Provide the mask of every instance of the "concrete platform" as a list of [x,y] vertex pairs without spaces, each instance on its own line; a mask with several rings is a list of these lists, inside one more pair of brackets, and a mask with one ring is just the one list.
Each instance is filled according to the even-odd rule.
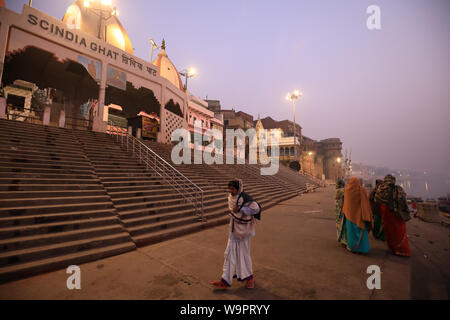
[[[448,265],[450,261],[448,254],[449,229],[441,226],[420,224],[415,220],[408,222],[407,228],[414,256],[410,258],[395,257],[388,252],[386,244],[370,236],[371,250],[368,255],[356,255],[348,252],[337,243],[334,215],[334,188],[328,187],[312,193],[293,198],[263,212],[263,219],[257,226],[256,236],[252,240],[252,254],[256,284],[255,290],[247,290],[243,283],[234,282],[233,287],[225,291],[216,291],[208,285],[208,281],[220,278],[228,234],[227,226],[222,226],[150,246],[117,256],[81,265],[81,290],[68,290],[65,284],[69,275],[62,270],[0,285],[0,299],[225,299],[402,299],[418,298],[433,299],[448,299]],[[369,290],[365,284],[369,275],[366,271],[369,265],[378,265],[381,269],[381,290]],[[440,240],[427,240],[427,237],[439,237]],[[431,249],[429,241],[437,241]]]

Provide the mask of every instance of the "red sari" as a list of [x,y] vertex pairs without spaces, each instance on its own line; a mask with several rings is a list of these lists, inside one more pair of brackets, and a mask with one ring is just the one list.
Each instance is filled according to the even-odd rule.
[[396,216],[394,212],[388,209],[387,205],[381,204],[382,221],[383,227],[386,238],[387,243],[389,247],[393,254],[407,257],[411,256],[410,248],[406,231],[406,225],[405,221],[400,218]]

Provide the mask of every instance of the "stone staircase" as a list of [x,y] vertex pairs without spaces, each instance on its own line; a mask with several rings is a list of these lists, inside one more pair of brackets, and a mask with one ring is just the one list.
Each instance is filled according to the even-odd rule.
[[89,160],[84,154],[72,132],[68,130],[5,120],[0,120],[0,282],[60,268],[65,268],[71,264],[77,264],[118,254],[135,249],[135,245],[122,225],[111,200]]
[[[304,180],[289,181],[281,176],[264,177],[259,174],[259,165],[193,165],[185,164],[174,166],[204,191],[204,220],[200,222],[192,204],[188,202],[169,184],[150,168],[146,168],[136,157],[121,148],[120,144],[107,134],[50,127],[0,119],[0,282],[83,263],[133,250],[138,246],[151,244],[229,222],[227,203],[227,182],[236,177],[243,179],[245,189],[266,209],[282,201],[300,194],[306,190]],[[144,142],[171,165],[171,146],[156,143]]]
[[[304,182],[292,183],[283,180],[276,176],[260,176],[260,165],[218,164],[209,165],[205,164],[183,164],[174,166],[190,179],[195,182],[201,179],[206,179],[210,185],[215,185],[227,196],[227,182],[235,178],[239,178],[243,180],[245,190],[266,209],[276,204],[305,192],[306,187]],[[168,162],[172,164],[171,155],[171,146],[147,141],[146,144]],[[228,204],[225,202],[224,207]]]

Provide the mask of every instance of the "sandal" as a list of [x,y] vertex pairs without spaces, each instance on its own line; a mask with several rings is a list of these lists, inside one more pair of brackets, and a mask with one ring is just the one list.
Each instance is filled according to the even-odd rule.
[[252,279],[247,280],[246,287],[248,289],[253,289],[255,287],[255,283],[254,278],[250,278]]

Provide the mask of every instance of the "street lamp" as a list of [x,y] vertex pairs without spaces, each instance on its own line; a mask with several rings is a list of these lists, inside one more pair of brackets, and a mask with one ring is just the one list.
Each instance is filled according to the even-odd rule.
[[[98,34],[98,38],[102,40],[102,31],[103,21],[106,21],[113,17],[117,17],[119,14],[118,10],[114,7],[115,8],[111,8],[112,2],[112,0],[85,0],[83,4],[85,9],[89,10],[100,18],[99,29]],[[93,5],[91,4],[96,2],[101,2],[95,7],[91,6]],[[106,31],[106,27],[105,30],[105,35],[104,40],[106,41],[107,40]]]
[[293,105],[293,113],[294,131],[294,151],[295,149],[294,157],[294,161],[296,161],[297,154],[296,143],[296,131],[295,112],[295,101],[304,95],[298,90],[296,90],[292,93],[288,93],[286,96],[286,100],[291,101],[292,101]]
[[192,68],[190,68],[187,70],[185,69],[180,72],[180,75],[185,77],[185,81],[184,90],[187,91],[187,87],[188,79],[191,78],[192,78],[197,75],[197,73],[196,69]]
[[312,176],[312,158],[313,152],[309,151],[311,152],[308,152],[308,154],[310,157],[309,161],[310,167],[310,173]]

